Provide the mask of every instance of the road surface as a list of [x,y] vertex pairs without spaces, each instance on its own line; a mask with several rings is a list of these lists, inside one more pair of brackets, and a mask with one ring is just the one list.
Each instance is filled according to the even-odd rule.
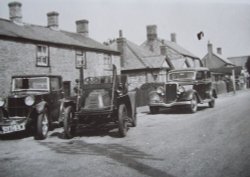
[[95,131],[80,132],[79,136],[69,140],[63,139],[63,129],[57,129],[49,133],[49,137],[45,140],[41,141],[34,140],[34,138],[23,135],[5,137],[1,137],[0,144],[0,177],[93,177],[203,177],[250,177],[250,90],[237,92],[236,95],[231,94],[222,96],[217,99],[215,108],[210,108],[206,105],[201,106],[196,114],[189,114],[182,111],[163,110],[158,115],[150,115],[147,107],[142,107],[138,109],[138,127],[129,129],[127,137],[123,138],[118,137],[116,130],[112,130],[108,132],[102,131],[95,132]]

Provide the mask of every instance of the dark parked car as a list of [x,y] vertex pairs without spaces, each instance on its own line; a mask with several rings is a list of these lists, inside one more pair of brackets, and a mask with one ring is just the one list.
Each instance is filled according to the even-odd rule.
[[95,128],[104,126],[111,123],[118,126],[118,131],[121,137],[127,136],[126,135],[129,124],[134,127],[136,126],[136,107],[135,92],[128,92],[127,87],[127,77],[125,76],[116,75],[116,70],[114,66],[114,74],[110,76],[92,77],[88,77],[84,79],[84,83],[79,89],[76,101],[73,99],[64,99],[64,130],[66,138],[70,138],[74,136],[79,128]]
[[211,74],[208,68],[200,67],[202,68],[191,68],[178,70],[174,70],[170,71],[168,75],[168,79],[167,83],[162,86],[159,86],[156,90],[149,93],[149,100],[150,98],[149,104],[150,112],[153,114],[158,113],[159,109],[163,107],[168,108],[180,106],[182,107],[186,107],[189,112],[193,113],[197,111],[197,105],[199,104],[208,103],[209,107],[214,107],[215,103],[215,98],[217,98],[217,95],[212,83]]
[[51,127],[52,123],[59,123],[60,101],[63,97],[62,88],[62,79],[60,76],[44,75],[25,75],[23,76],[13,76],[11,83],[11,93],[6,99],[0,98],[0,134],[7,134],[26,130],[31,131],[34,135],[36,139],[45,139],[49,130]]

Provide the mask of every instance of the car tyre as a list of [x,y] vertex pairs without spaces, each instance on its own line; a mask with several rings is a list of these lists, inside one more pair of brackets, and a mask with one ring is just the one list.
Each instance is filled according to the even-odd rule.
[[127,126],[128,123],[127,118],[128,115],[127,114],[127,109],[125,105],[126,104],[121,104],[120,106],[119,104],[118,113],[118,131],[121,137],[125,137],[127,133],[128,128],[128,124]]
[[189,112],[194,113],[196,112],[198,107],[198,102],[197,97],[194,93],[192,97],[191,104],[189,106]]
[[76,126],[74,125],[72,125],[73,115],[73,110],[71,106],[70,106],[66,108],[64,114],[64,137],[67,139],[73,138],[73,137],[75,134],[76,130]]
[[48,112],[46,108],[45,108],[43,112],[38,115],[37,121],[37,125],[35,139],[39,140],[43,140],[47,138],[48,133],[49,129],[49,123]]
[[132,119],[132,124],[131,122],[132,127],[136,127],[137,125],[137,115],[135,114]]
[[215,100],[213,100],[215,99],[211,100],[208,104],[210,108],[214,108],[215,104]]
[[159,113],[159,107],[152,106],[148,107],[150,108],[150,112],[151,114],[155,114]]

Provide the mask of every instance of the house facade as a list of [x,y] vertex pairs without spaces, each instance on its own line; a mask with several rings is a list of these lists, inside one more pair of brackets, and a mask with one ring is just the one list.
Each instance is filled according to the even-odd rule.
[[127,75],[128,77],[129,89],[132,90],[138,88],[140,88],[143,84],[147,83],[156,82],[166,82],[166,77],[167,71],[171,69],[171,65],[166,56],[149,51],[134,43],[122,36],[122,31],[119,32],[119,38],[109,43],[108,45],[115,50],[120,51],[121,55],[121,73]]
[[147,36],[147,40],[141,44],[141,48],[142,47],[146,50],[153,52],[157,54],[165,55],[172,63],[174,68],[177,69],[187,68],[192,67],[201,67],[202,65],[201,60],[196,56],[187,50],[182,47],[178,44],[177,43],[176,34],[174,33],[171,34],[171,41],[159,38],[157,32],[157,26],[155,25],[148,25],[146,28]]
[[61,75],[64,81],[64,85],[67,90],[68,94],[73,92],[73,88],[75,85],[75,79],[79,78],[80,69],[83,68],[84,77],[94,76],[111,75],[112,71],[112,66],[114,63],[117,67],[118,74],[121,72],[120,53],[94,40],[89,37],[88,24],[88,20],[82,20],[76,21],[76,33],[60,30],[58,22],[59,14],[56,12],[51,12],[47,14],[48,24],[47,26],[42,26],[24,23],[22,19],[22,14],[21,10],[22,4],[18,2],[9,3],[10,19],[0,19],[0,96],[5,96],[9,93],[11,77],[12,75],[33,74],[46,74]]

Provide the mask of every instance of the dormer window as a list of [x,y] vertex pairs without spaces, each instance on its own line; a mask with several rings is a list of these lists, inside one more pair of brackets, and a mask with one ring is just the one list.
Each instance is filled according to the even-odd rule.
[[40,45],[38,45],[37,48],[37,56],[36,65],[39,66],[44,67],[48,67],[49,65],[49,53],[48,49],[49,50],[48,46]]

